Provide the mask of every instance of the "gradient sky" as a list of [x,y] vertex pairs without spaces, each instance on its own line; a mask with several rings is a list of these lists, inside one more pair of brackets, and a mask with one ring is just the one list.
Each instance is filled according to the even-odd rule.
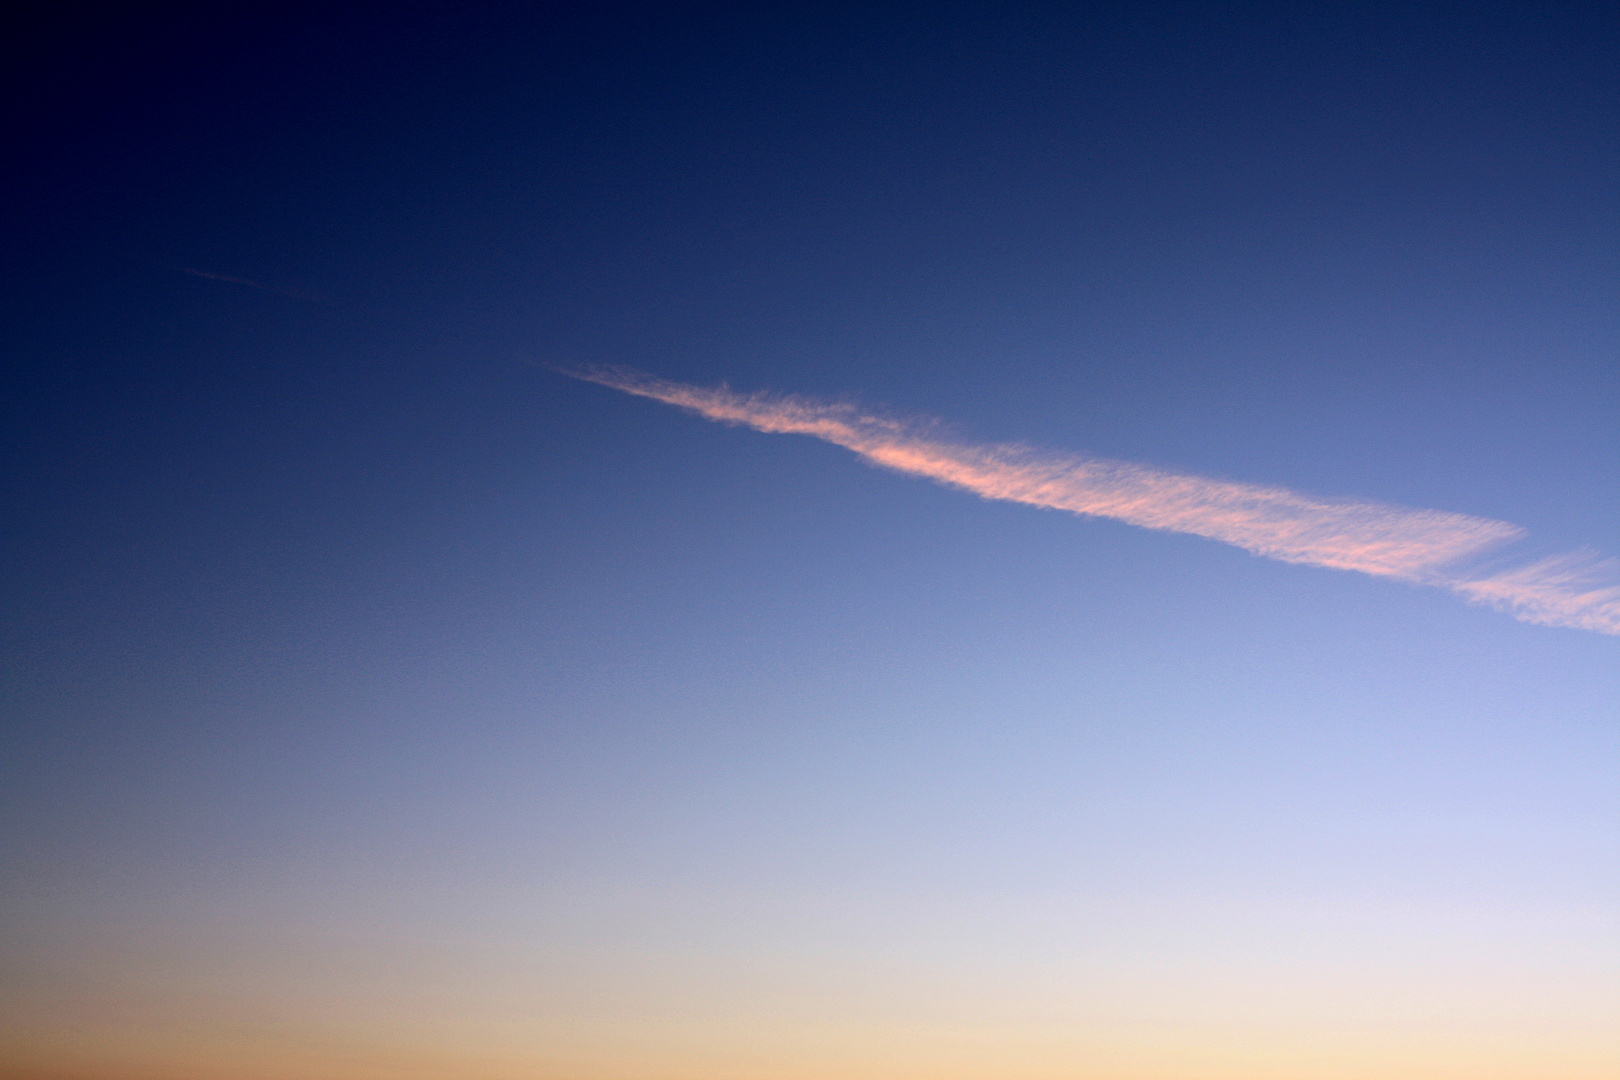
[[[35,1080],[1608,1080],[1620,1073],[1620,645],[1612,630],[1620,539],[1620,27],[1612,5],[1512,7],[1010,7],[583,8],[68,12],[18,32],[8,60],[4,441],[0,1078]],[[1546,583],[1572,554],[1589,575],[1587,618],[1471,603]],[[1174,481],[1182,503],[1130,501]]]

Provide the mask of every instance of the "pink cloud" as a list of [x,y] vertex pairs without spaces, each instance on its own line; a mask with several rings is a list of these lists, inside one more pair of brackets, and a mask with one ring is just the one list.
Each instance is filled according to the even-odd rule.
[[1591,551],[1579,551],[1549,558],[1481,579],[1450,582],[1447,586],[1470,600],[1507,611],[1520,620],[1539,625],[1562,626],[1620,635],[1620,559],[1604,558]]
[[1016,445],[970,445],[939,439],[934,423],[901,421],[869,414],[852,405],[676,383],[621,369],[596,369],[569,375],[684,408],[707,418],[768,432],[805,434],[848,448],[872,463],[995,499],[1119,520],[1147,528],[1199,535],[1281,561],[1356,571],[1453,589],[1471,600],[1507,610],[1524,621],[1620,634],[1620,586],[1602,584],[1603,576],[1618,577],[1614,561],[1553,559],[1477,581],[1449,571],[1447,567],[1525,533],[1512,523],[1448,512],[1408,508],[1368,501],[1320,499],[1283,489],[1177,474],[1130,463],[1039,451]]

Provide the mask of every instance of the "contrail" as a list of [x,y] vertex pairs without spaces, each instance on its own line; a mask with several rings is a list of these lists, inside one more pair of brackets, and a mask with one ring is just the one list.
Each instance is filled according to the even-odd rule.
[[166,268],[198,278],[243,286],[324,305],[330,304],[325,299],[310,291],[296,288],[266,284],[239,277],[211,272],[189,267],[165,263],[158,263]]
[[1478,578],[1459,568],[1463,561],[1526,534],[1518,525],[1486,518],[1372,502],[1321,499],[1282,489],[1171,473],[1131,463],[1038,451],[1015,444],[968,445],[935,438],[936,424],[879,417],[852,405],[763,393],[742,394],[725,387],[700,387],[668,381],[622,368],[592,368],[563,374],[687,409],[709,419],[769,432],[807,434],[849,449],[872,463],[996,499],[1118,520],[1142,527],[1204,536],[1280,561],[1356,571],[1451,589],[1472,601],[1493,606],[1527,622],[1620,634],[1620,561],[1581,552]]
[[1587,549],[1546,559],[1477,580],[1453,580],[1442,583],[1474,602],[1483,603],[1509,612],[1521,621],[1541,625],[1570,627],[1620,635],[1620,560],[1605,557]]

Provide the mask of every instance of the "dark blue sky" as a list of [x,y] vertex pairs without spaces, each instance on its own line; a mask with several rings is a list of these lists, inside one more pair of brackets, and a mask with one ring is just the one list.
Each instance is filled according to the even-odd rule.
[[[1085,986],[1154,985],[1155,1008],[1105,1030],[1226,1030],[1237,1045],[1314,1045],[1337,997],[1402,982],[1396,965],[1345,975],[1362,931],[1308,926],[1317,901],[1406,912],[1380,941],[1436,941],[1425,911],[1495,910],[1478,932],[1550,957],[1531,974],[1577,987],[1566,1010],[1605,1008],[1538,922],[1552,909],[1590,913],[1615,870],[1614,638],[1528,624],[1408,586],[1264,561],[1205,541],[993,503],[859,465],[837,447],[722,428],[553,370],[620,363],[684,383],[852,400],[944,421],[966,442],[1020,442],[1194,474],[1506,520],[1527,529],[1518,557],[1620,549],[1620,67],[1612,6],[1047,6],[734,9],[595,7],[78,12],[27,27],[8,59],[4,432],[5,854],[24,1009],[51,1016],[77,973],[160,952],[190,994],[231,965],[238,916],[275,949],[366,938],[347,984],[265,973],[285,993],[379,1002],[402,940],[442,943],[423,985],[504,985],[503,1008],[604,983],[642,989],[586,1008],[603,1032],[667,1015],[658,979],[717,980],[704,1017],[750,1026],[755,991],[794,1018],[829,1008],[781,987],[855,977],[927,907],[940,942],[971,939],[1009,973],[1040,952],[977,922],[983,879],[1019,898],[1069,896],[1064,864],[1118,901],[1221,893],[1228,872],[1269,891],[1230,910],[1157,909],[1119,932],[1185,940],[1190,967],[1112,952]],[[1202,925],[1278,956],[1316,934],[1339,944],[1243,984],[1316,986],[1318,1011],[1269,1036],[1213,1011]],[[691,1040],[631,1062],[610,1033],[512,1058],[547,1076],[726,1074]],[[514,942],[530,917],[572,943],[546,976],[470,975],[465,927]],[[43,1019],[12,1037],[19,1059],[89,1077],[111,1067],[213,1078],[199,1057],[74,1059]],[[979,960],[935,968],[922,945],[886,954],[892,995],[980,979]],[[343,1036],[409,1059],[410,1026],[379,1004]],[[817,1036],[824,1066],[858,1076],[885,1056],[852,1034]],[[1031,977],[1028,999],[987,1002],[981,1016],[1041,1017],[1074,996]],[[290,1049],[241,1044],[234,1076],[300,1076]],[[1587,1078],[1534,1056],[1553,1024],[1497,1056],[1532,1076]],[[1481,985],[1461,939],[1428,970],[1439,987]],[[679,959],[674,942],[704,938],[764,966]],[[1506,988],[1456,1007],[1485,1026],[1522,1006]],[[1119,1044],[1131,1076],[1206,1075]],[[733,917],[679,899],[663,913],[622,898],[693,889]],[[378,907],[399,937],[337,930]],[[159,1023],[195,1033],[208,1009],[180,1004]],[[936,1001],[905,1023],[973,1025]],[[123,998],[83,1022],[122,1032]],[[165,919],[211,928],[150,945]],[[1048,1075],[1003,1046],[1007,1077]],[[282,1016],[270,999],[237,1002],[237,1017]],[[447,1033],[442,1067],[473,1077]],[[1620,1058],[1592,1040],[1593,1077]],[[1612,947],[1612,912],[1586,928]]]

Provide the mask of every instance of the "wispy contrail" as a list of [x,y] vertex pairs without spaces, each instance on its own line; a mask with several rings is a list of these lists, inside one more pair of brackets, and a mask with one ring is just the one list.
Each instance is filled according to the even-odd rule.
[[1527,622],[1620,634],[1620,563],[1580,552],[1480,578],[1459,569],[1463,560],[1525,534],[1519,526],[1491,519],[1370,502],[1319,499],[1283,489],[1180,475],[1130,463],[1037,451],[1017,445],[968,445],[938,439],[933,424],[875,416],[853,405],[676,383],[620,368],[594,368],[565,374],[691,410],[709,419],[770,432],[807,434],[847,448],[877,465],[922,476],[990,498],[1120,520],[1143,527],[1205,536],[1281,561],[1357,571],[1452,589],[1470,600],[1500,608]]
[[1595,552],[1584,550],[1545,559],[1479,579],[1457,579],[1443,584],[1475,602],[1483,603],[1509,612],[1522,621],[1541,625],[1570,627],[1620,635],[1620,560],[1603,557]]
[[310,291],[297,288],[267,284],[239,277],[211,272],[189,267],[165,263],[159,263],[168,268],[192,276],[204,279],[238,285],[324,305],[329,303],[325,299]]

